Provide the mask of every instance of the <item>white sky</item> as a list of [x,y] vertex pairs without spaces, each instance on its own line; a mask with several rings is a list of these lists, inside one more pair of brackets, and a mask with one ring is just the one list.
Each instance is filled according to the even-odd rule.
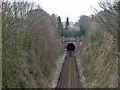
[[[12,1],[26,1],[35,2],[35,3],[40,5],[42,9],[46,11],[47,13],[51,14],[55,14],[59,16],[61,16],[62,21],[66,21],[66,18],[69,17],[69,21],[72,22],[77,22],[79,19],[81,15],[86,15],[88,16],[95,13],[92,11],[92,9],[93,8],[98,9],[96,10],[100,11],[100,9],[98,5],[98,2],[104,1],[106,0],[9,0]],[[120,1],[120,0],[107,0],[111,2],[112,1]],[[91,5],[92,7],[91,9]]]
[[43,10],[44,10],[50,14],[55,14],[61,16],[62,21],[65,21],[67,16],[69,17],[69,21],[74,21],[72,22],[78,21],[78,20],[80,17],[80,15],[89,15],[94,14],[90,6],[97,8],[98,4],[97,2],[101,1],[99,0],[31,0],[33,1],[40,4],[41,5]]
[[[88,15],[88,16],[92,14],[94,14],[94,12],[92,10],[91,5],[94,9],[95,8],[100,11],[100,9],[98,5],[98,2],[102,1],[106,1],[104,0],[9,0],[12,1],[26,1],[35,2],[36,4],[40,4],[40,5],[44,11],[45,10],[47,13],[51,14],[55,14],[59,16],[61,16],[62,21],[66,21],[66,18],[69,17],[69,21],[74,22],[78,21],[81,15]],[[120,1],[120,0],[107,0],[111,2],[112,1]]]

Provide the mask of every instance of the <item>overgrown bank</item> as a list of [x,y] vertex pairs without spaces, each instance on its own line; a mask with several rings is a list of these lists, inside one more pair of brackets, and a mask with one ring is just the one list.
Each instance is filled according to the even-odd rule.
[[2,52],[2,62],[3,74],[2,72],[3,77],[2,84],[3,88],[37,88],[48,87],[48,83],[51,82],[52,73],[51,72],[56,66],[55,67],[55,62],[59,57],[60,56],[62,51],[61,50],[62,47],[60,41],[59,35],[57,31],[56,20],[56,19],[55,15],[50,15],[38,7],[39,8],[35,8],[33,3],[23,2],[15,2],[11,3],[7,2],[3,2],[2,5],[2,43],[3,47]]
[[119,35],[117,33],[118,27],[118,23],[117,22],[118,18],[117,16],[118,14],[115,8],[117,6],[116,4],[112,5],[112,4],[106,1],[107,2],[100,2],[102,8],[105,9],[105,10],[98,13],[94,16],[90,17],[84,16],[83,15],[79,21],[79,24],[86,26],[86,33],[82,40],[81,41],[82,44],[79,45],[77,49],[76,54],[78,62],[81,78],[81,82],[83,87],[86,88],[118,88],[118,49],[118,45],[117,38],[115,38]]
[[77,54],[78,64],[79,62],[79,68],[81,76],[81,81],[83,85],[83,87],[90,88],[117,88],[118,86],[118,64],[117,49],[117,45],[115,44],[113,44],[112,40],[111,42],[103,37],[106,36],[110,38],[112,36],[107,34],[109,33],[104,34],[104,36],[97,32],[97,37],[92,38],[90,41],[91,42],[84,43],[87,41],[83,41],[81,46],[77,49],[79,50]]

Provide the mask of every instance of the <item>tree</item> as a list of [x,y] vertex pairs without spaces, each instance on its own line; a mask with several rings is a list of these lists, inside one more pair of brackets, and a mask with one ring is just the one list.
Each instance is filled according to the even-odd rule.
[[69,22],[69,18],[67,16],[66,23],[66,30],[68,30]]
[[[57,22],[56,18],[51,16],[43,10],[37,7],[38,6],[33,4],[35,3],[23,2],[2,2],[2,19],[1,23],[2,29],[2,67],[5,69],[1,71],[3,75],[2,82],[2,87],[5,88],[12,88],[10,87],[18,88],[16,87],[23,88],[27,87],[32,88],[39,87],[43,87],[42,80],[43,76],[45,76],[47,81],[48,76],[51,72],[52,68],[56,67],[55,66],[55,60],[57,60],[59,54],[61,53],[59,48],[63,49],[62,48],[60,41],[59,37],[57,37],[57,28],[56,26]],[[37,81],[27,84],[26,83],[30,82],[31,78]],[[23,72],[26,68],[27,72]],[[27,75],[31,74],[31,76],[27,76]],[[23,76],[26,75],[25,77]],[[35,76],[38,75],[40,76]],[[34,86],[31,85],[33,84]]]
[[79,20],[78,22],[80,27],[81,26],[83,28],[85,29],[83,30],[89,30],[90,20],[90,18],[88,16],[82,15]]
[[114,38],[114,43],[117,43],[117,39],[118,33],[117,35],[118,31],[117,33],[118,27],[118,21],[117,23],[118,19],[118,12],[116,8],[117,4],[118,3],[111,3],[110,1],[106,0],[103,2],[99,2],[99,6],[102,10],[100,13],[97,9],[93,8],[95,9],[93,10],[96,15],[96,20],[95,18],[96,22],[97,22],[102,26],[106,29],[105,30],[109,32]]
[[81,25],[80,28],[81,35],[84,35],[85,34],[85,30]]
[[61,18],[62,17],[58,16],[58,29],[63,30],[63,26],[61,22]]
[[[118,11],[118,34],[120,34],[120,0],[118,3],[118,9],[117,7]],[[120,35],[118,35],[118,46],[120,46]],[[120,52],[120,47],[118,47],[118,52]],[[119,56],[120,58],[120,53]]]

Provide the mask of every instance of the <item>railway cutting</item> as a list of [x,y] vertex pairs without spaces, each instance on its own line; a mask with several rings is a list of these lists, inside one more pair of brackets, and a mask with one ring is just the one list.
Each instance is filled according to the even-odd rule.
[[82,86],[80,82],[80,79],[79,72],[75,56],[74,57],[74,52],[75,48],[74,44],[71,43],[67,45],[67,55],[66,56],[63,64],[61,70],[58,80],[56,88],[82,88]]

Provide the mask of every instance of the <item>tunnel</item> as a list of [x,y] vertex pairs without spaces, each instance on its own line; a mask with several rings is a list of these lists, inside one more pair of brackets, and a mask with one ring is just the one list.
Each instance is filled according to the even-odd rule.
[[67,43],[67,51],[75,51],[75,45],[73,43],[69,43],[68,45]]

